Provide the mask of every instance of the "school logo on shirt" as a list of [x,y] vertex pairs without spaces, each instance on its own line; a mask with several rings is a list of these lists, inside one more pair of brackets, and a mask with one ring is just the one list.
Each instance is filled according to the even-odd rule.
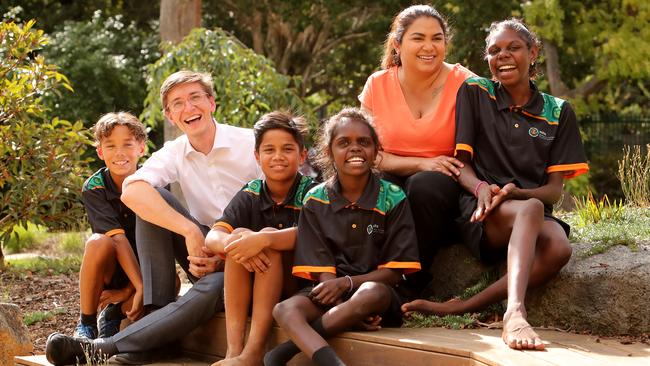
[[539,129],[535,127],[531,127],[528,131],[529,136],[533,137],[534,138],[539,138],[543,140],[549,140],[549,141],[554,139],[554,137],[550,136],[548,136],[546,132]]
[[378,224],[369,224],[367,227],[366,232],[367,230],[368,235],[370,235],[374,233],[377,234],[383,234],[384,230],[380,228]]

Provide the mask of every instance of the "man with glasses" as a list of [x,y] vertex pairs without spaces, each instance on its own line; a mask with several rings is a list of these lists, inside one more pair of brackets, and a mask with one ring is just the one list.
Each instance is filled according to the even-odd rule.
[[[141,168],[123,182],[121,200],[138,215],[136,223],[136,238],[143,280],[145,309],[151,313],[110,338],[92,340],[75,338],[55,333],[48,338],[46,352],[48,360],[56,365],[74,363],[76,358],[84,360],[83,347],[92,344],[93,349],[109,356],[117,354],[116,362],[139,364],[149,363],[179,346],[169,344],[179,339],[223,309],[223,262],[206,248],[203,241],[215,219],[221,217],[223,210],[235,194],[245,183],[262,175],[254,157],[254,138],[251,130],[218,123],[211,117],[216,107],[212,80],[209,74],[186,71],[179,71],[169,76],[163,83],[160,93],[165,116],[185,134],[167,143],[148,159]],[[193,286],[186,294],[175,301],[176,290],[174,258],[188,274]],[[164,187],[178,181],[189,208],[184,208]]]

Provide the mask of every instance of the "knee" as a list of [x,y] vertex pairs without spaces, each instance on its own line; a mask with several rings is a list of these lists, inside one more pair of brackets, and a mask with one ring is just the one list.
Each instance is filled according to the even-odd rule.
[[572,248],[567,237],[565,235],[551,238],[550,243],[550,250],[549,256],[558,271],[567,264],[571,257],[572,253]]
[[272,312],[273,317],[280,326],[284,328],[284,324],[286,324],[286,319],[288,314],[290,313],[292,307],[286,300],[276,304],[273,309]]
[[529,198],[531,199],[524,200],[521,208],[517,214],[522,215],[543,219],[544,213],[544,205],[539,199],[533,198]]
[[366,282],[362,284],[349,301],[353,302],[354,306],[352,306],[354,312],[359,316],[365,316],[378,313],[379,312],[383,312],[389,303],[391,296],[390,292],[387,286],[381,283],[375,282]]
[[97,255],[105,255],[111,253],[115,247],[113,239],[107,235],[94,233],[89,238],[85,243],[85,256],[90,255],[92,256]]

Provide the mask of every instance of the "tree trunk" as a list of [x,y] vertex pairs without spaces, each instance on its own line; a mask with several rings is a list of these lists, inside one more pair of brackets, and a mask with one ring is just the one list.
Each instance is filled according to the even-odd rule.
[[[159,24],[161,41],[176,44],[180,43],[190,32],[193,29],[201,26],[201,0],[161,0]],[[165,118],[164,127],[164,140],[167,141],[174,139],[182,134],[182,131]],[[171,192],[182,203],[187,207],[178,183],[174,183],[171,187]]]
[[2,245],[0,243],[0,272],[2,272],[5,268],[4,256],[3,251]]
[[560,65],[557,47],[554,43],[545,39],[542,39],[544,51],[546,56],[546,73],[548,78],[551,94],[555,96],[571,99],[577,97],[581,97],[585,98],[594,93],[598,92],[607,84],[606,80],[598,79],[595,75],[590,79],[577,86],[573,89],[569,89],[562,79],[560,72]]
[[[160,11],[160,36],[162,42],[170,42],[174,44],[180,43],[186,35],[188,35],[192,29],[201,26],[201,0],[161,0]],[[181,135],[181,131],[169,121],[165,120],[164,127],[164,140],[169,141]]]

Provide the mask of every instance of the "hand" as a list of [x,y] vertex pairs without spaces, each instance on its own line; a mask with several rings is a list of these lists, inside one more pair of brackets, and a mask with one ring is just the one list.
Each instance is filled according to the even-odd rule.
[[124,288],[120,289],[103,290],[100,295],[100,300],[98,305],[99,309],[103,309],[109,304],[114,304],[121,303],[129,299],[131,292],[128,288]]
[[264,248],[268,247],[268,241],[264,233],[258,232],[247,231],[243,232],[240,232],[237,238],[229,243],[224,249],[225,253],[238,263],[244,262],[260,253]]
[[344,293],[346,293],[350,288],[349,280],[345,277],[340,277],[328,280],[327,280],[318,284],[310,293],[308,296],[315,304],[323,306],[330,306],[339,304]]
[[492,207],[493,196],[499,193],[500,189],[497,185],[493,184],[492,185],[482,184],[479,188],[477,192],[477,207],[470,219],[470,222],[479,222],[484,220],[487,215],[490,211]]
[[446,155],[441,155],[436,157],[423,159],[420,163],[420,171],[435,171],[440,172],[453,178],[456,180],[460,174],[460,168],[464,168],[464,164],[459,160],[453,157],[445,156]]
[[518,189],[514,183],[508,183],[500,189],[498,193],[493,196],[491,206],[492,209],[496,208],[500,204],[505,201],[516,197],[516,193]]
[[267,255],[262,251],[256,255],[246,260],[235,261],[245,267],[249,272],[262,273],[266,272],[270,268],[271,262]]
[[136,289],[135,293],[133,294],[131,308],[130,310],[126,311],[126,315],[129,320],[134,321],[138,320],[143,314],[143,293],[142,289],[138,290]]
[[195,226],[195,229],[185,236],[185,242],[189,256],[196,257],[206,257],[205,253],[202,248],[205,248],[205,238],[203,234],[199,228]]
[[202,256],[188,256],[187,258],[189,262],[189,270],[191,274],[198,278],[201,278],[208,274],[219,271],[223,271],[223,260],[212,252],[206,247],[202,247]]
[[376,331],[381,329],[381,328],[380,324],[382,320],[381,316],[377,315],[373,315],[375,316],[369,316],[360,322],[355,326],[353,327],[357,329],[357,330],[368,331]]

